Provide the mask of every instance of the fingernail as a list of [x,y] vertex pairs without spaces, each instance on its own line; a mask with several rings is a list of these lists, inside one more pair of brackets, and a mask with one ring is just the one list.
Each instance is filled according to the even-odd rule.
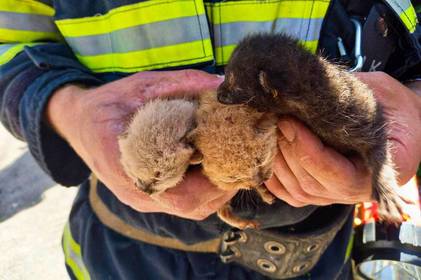
[[289,142],[293,142],[295,138],[295,130],[289,121],[280,121],[278,125],[278,126],[281,131],[283,135]]

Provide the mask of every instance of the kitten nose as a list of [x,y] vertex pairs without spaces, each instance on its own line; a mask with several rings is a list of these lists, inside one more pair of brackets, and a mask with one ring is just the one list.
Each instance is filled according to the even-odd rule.
[[142,182],[142,181],[138,179],[138,180],[135,184],[139,189],[146,193],[150,195],[156,192],[157,191],[153,188],[153,184],[152,183],[148,183]]
[[147,184],[143,190],[143,192],[148,193],[146,194],[151,195],[157,191],[152,187],[152,186],[150,183],[148,186]]

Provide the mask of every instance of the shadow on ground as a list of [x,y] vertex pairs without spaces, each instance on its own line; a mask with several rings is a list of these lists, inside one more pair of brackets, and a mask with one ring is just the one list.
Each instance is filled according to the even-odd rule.
[[25,152],[11,164],[0,170],[0,222],[1,222],[11,217],[20,211],[40,202],[44,191],[55,185],[53,181],[46,176],[43,172],[36,164],[29,152]]

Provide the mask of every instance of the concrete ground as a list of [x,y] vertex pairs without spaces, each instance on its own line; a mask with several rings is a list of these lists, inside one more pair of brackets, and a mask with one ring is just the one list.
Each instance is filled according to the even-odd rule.
[[0,280],[37,279],[47,280],[68,279],[64,265],[64,258],[60,246],[62,230],[66,222],[70,207],[78,188],[67,188],[57,185],[46,176],[35,163],[28,151],[25,144],[16,140],[0,125],[0,253]]

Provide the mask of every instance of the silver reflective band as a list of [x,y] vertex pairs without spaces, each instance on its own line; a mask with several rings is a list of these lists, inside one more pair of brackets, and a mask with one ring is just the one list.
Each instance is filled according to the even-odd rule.
[[399,233],[399,240],[404,244],[412,244],[412,245],[421,247],[421,228],[413,224],[408,222],[404,222],[401,226],[401,229]]
[[1,44],[0,47],[0,56],[7,52],[10,49],[16,46],[18,44]]
[[150,49],[164,46],[168,46],[200,40],[209,39],[210,35],[207,28],[204,28],[207,24],[205,15],[186,17],[151,23],[123,29],[100,35],[73,37],[65,37],[66,40],[76,53],[83,56],[87,56],[114,53],[124,53],[134,51]]
[[278,19],[274,21],[254,22],[239,22],[220,24],[216,24],[213,26],[214,32],[215,47],[220,47],[230,45],[238,44],[240,40],[249,34],[265,32],[283,32],[303,41],[311,41],[318,40],[323,20],[322,18],[312,19],[284,18],[282,19]]
[[386,1],[397,14],[399,15],[405,11],[411,6],[411,2],[408,0],[386,0]]
[[357,275],[354,276],[356,280],[368,279],[379,280],[417,280],[421,279],[421,268],[418,266],[410,264],[397,261],[385,260],[375,260],[371,261],[368,261],[360,264],[357,269]]
[[15,30],[33,31],[46,32],[57,32],[57,28],[52,20],[52,17],[43,15],[30,14],[22,13],[16,13],[12,12],[0,11],[0,28]]

